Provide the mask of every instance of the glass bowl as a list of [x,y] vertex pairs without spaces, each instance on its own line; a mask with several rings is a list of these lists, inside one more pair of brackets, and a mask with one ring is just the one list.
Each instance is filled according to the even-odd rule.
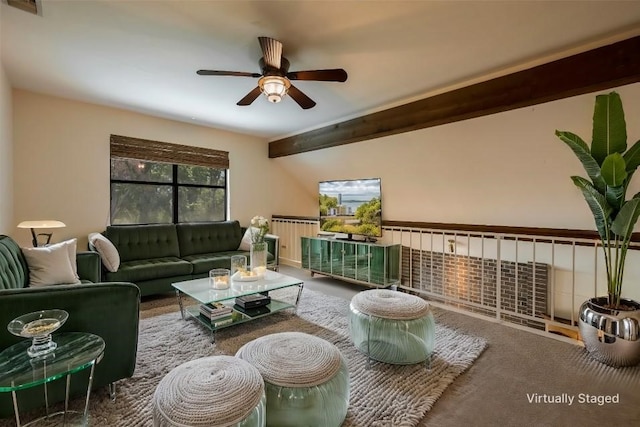
[[27,349],[28,355],[33,358],[42,356],[50,353],[56,349],[57,345],[51,338],[51,334],[62,326],[69,316],[68,312],[58,309],[49,309],[25,314],[16,318],[9,323],[7,327],[8,331],[17,336],[33,339],[32,346]]

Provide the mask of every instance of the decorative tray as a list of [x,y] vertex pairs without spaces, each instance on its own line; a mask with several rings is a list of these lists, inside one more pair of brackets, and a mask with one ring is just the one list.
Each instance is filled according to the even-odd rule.
[[265,276],[263,275],[258,275],[254,274],[249,276],[250,275],[241,275],[241,272],[237,272],[232,275],[232,280],[240,282],[249,282],[256,281],[261,279]]

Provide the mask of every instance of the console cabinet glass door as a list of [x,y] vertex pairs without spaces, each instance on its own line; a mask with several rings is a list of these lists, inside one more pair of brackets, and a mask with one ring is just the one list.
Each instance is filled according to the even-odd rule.
[[330,242],[325,239],[315,239],[303,237],[301,239],[301,247],[302,253],[301,262],[302,268],[325,273],[331,273],[332,265],[330,256],[331,257]]
[[321,267],[322,249],[322,242],[315,239],[301,238],[301,249],[302,253],[301,262],[302,268],[313,270],[320,271]]
[[343,277],[353,279],[357,279],[357,251],[356,253],[357,245],[350,243],[345,243],[343,253],[343,265],[344,263]]
[[331,255],[330,253],[332,269],[332,274],[340,276],[344,276],[344,258],[345,250],[343,242],[335,241],[330,241],[331,251]]
[[320,271],[323,273],[331,274],[332,270],[331,247],[331,242],[327,240],[320,240]]
[[302,267],[318,273],[325,274],[355,282],[377,286],[387,286],[399,283],[400,259],[400,244],[390,245],[363,242],[342,241],[320,238],[303,237],[301,242],[302,252]]
[[356,274],[355,279],[361,281],[370,282],[370,268],[371,246],[370,244],[354,244],[356,254],[355,261],[355,272]]
[[383,285],[387,285],[389,281],[393,282],[399,280],[399,251],[394,248],[390,248],[387,251],[385,247],[375,246],[370,246],[370,266],[369,270],[370,276],[369,281],[375,284]]
[[309,239],[302,237],[301,240],[301,267],[304,269],[310,269],[310,248],[311,242]]

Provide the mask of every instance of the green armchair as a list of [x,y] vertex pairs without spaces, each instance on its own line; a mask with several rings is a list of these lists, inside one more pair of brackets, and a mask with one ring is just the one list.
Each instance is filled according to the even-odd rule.
[[[49,286],[28,288],[29,273],[26,262],[18,245],[10,237],[0,235],[0,351],[23,339],[9,333],[6,326],[15,317],[30,312],[53,308],[66,310],[70,317],[58,332],[76,331],[93,333],[103,338],[105,342],[104,358],[96,365],[92,387],[94,390],[108,385],[113,394],[115,381],[132,376],[135,368],[138,336],[140,290],[132,283],[89,283],[89,279],[98,280],[100,272],[100,260],[97,253],[83,252],[78,254],[78,272],[83,284]],[[20,413],[45,405],[41,386],[17,392]],[[88,370],[73,375],[71,383],[71,396],[85,395],[88,383]],[[48,384],[48,396],[50,404],[64,400],[64,381],[55,381]],[[10,393],[0,393],[0,417],[11,417],[14,413]]]

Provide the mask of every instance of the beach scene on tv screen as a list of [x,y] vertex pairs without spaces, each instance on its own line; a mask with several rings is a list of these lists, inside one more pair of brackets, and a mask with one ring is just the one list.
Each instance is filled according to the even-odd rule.
[[325,181],[319,183],[319,194],[321,230],[325,232],[352,234],[370,236],[381,236],[381,211],[380,188],[380,179],[363,179],[359,180]]

